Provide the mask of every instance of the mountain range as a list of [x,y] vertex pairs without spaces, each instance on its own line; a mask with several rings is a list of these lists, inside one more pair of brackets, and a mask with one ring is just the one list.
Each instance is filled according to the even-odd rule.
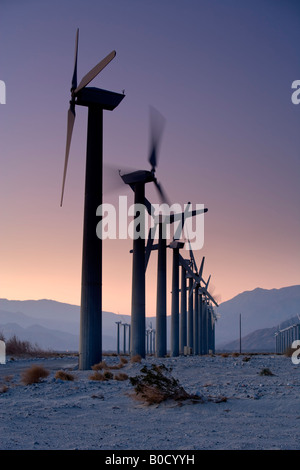
[[[250,291],[246,291],[223,303],[216,310],[219,317],[216,323],[216,348],[222,350],[234,350],[239,348],[239,319],[241,313],[242,339],[243,349],[261,351],[274,351],[274,334],[277,329],[297,320],[300,313],[300,285],[268,290],[259,288]],[[24,301],[0,299],[0,329],[6,340],[15,334],[19,339],[29,341],[44,349],[63,351],[69,350],[78,351],[79,338],[80,306],[45,299]],[[116,350],[117,327],[115,322],[130,323],[130,316],[117,314],[104,311],[102,317],[103,351]],[[155,317],[146,317],[146,325],[155,327]],[[170,315],[167,319],[168,342],[170,334]],[[121,335],[121,349],[122,347],[122,333]]]

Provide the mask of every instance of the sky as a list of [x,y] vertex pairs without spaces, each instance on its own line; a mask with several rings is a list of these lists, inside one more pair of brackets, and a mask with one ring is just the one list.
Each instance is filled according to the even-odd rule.
[[[87,108],[77,107],[63,206],[60,202],[65,147],[67,116],[73,67],[76,28],[79,29],[78,81],[98,62],[110,52],[116,50],[116,57],[89,85],[121,93],[125,90],[125,97],[115,111],[104,111],[104,167],[111,165],[121,168],[148,169],[149,127],[149,106],[156,107],[166,120],[160,148],[157,176],[172,203],[204,204],[208,209],[204,221],[204,246],[194,252],[198,266],[205,255],[203,278],[211,275],[210,288],[220,303],[246,290],[279,288],[300,283],[300,233],[299,198],[300,154],[300,107],[292,103],[292,82],[300,79],[300,6],[298,0],[51,0],[0,0],[0,79],[6,84],[6,104],[0,104],[0,297],[11,299],[49,299],[80,305],[83,211],[87,117]],[[132,239],[103,241],[103,310],[128,315],[131,309],[131,287]],[[146,281],[146,316],[155,315],[157,254],[153,251],[148,265]],[[120,194],[128,196],[129,203],[133,203],[133,192],[124,187],[109,192],[104,168],[104,201],[116,204]],[[168,252],[168,314],[171,306],[171,252]],[[153,203],[159,202],[153,185],[146,184],[146,196]]]

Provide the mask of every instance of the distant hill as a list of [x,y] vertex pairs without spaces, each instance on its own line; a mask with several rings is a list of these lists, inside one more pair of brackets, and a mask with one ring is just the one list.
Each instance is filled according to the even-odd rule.
[[[10,338],[14,333],[20,340],[26,340],[42,348],[61,351],[69,350],[78,351],[79,343],[80,319],[80,307],[78,306],[46,299],[21,301],[0,299],[0,330],[6,339]],[[116,322],[130,323],[130,316],[120,315],[110,312],[102,311],[102,334],[103,350],[116,350],[117,329]],[[147,319],[147,325],[152,321],[153,327],[155,323],[155,319]],[[123,349],[123,336],[121,330],[121,339],[120,344]]]
[[[241,338],[241,352],[275,352],[275,334],[278,329],[278,325],[271,328],[267,328],[256,330]],[[240,350],[240,343],[239,339],[234,341],[227,344],[222,347],[222,351],[232,351],[232,352]],[[283,329],[289,326],[300,322],[300,317],[296,316],[281,323],[280,327]]]
[[242,323],[242,336],[245,336],[259,329],[271,328],[292,317],[300,313],[300,285],[282,288],[266,290],[266,289],[257,288],[251,291],[246,291],[225,302],[221,303],[217,310],[221,317],[218,320],[216,326],[216,345],[220,348],[224,345],[239,338],[239,316],[241,313]]
[[[46,299],[21,301],[14,300],[0,299],[0,330],[7,339],[14,334],[25,340],[35,343],[42,348],[60,350],[73,349],[78,350],[80,321],[80,307],[78,306]],[[216,324],[216,349],[223,349],[239,338],[239,314],[242,314],[242,335],[244,339],[255,332],[261,339],[254,340],[250,338],[254,345],[262,344],[262,332],[257,334],[257,330],[271,329],[290,318],[300,313],[300,286],[293,286],[280,289],[267,290],[259,288],[241,293],[230,300],[222,303],[216,311],[221,315]],[[117,323],[120,319],[123,323],[130,323],[130,316],[122,315],[104,311],[102,317],[103,350],[116,350]],[[155,317],[146,317],[146,324],[155,328]],[[170,315],[167,319],[168,345],[170,340]],[[264,343],[267,347],[268,342],[265,338]],[[121,335],[121,348],[122,346],[122,333]],[[267,338],[269,333],[265,332]]]

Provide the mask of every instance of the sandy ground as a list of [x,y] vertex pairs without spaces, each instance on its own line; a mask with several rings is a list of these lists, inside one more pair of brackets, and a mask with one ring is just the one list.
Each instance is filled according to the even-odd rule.
[[[187,392],[200,395],[204,398],[204,402],[185,401],[180,404],[171,400],[155,405],[147,405],[134,398],[134,390],[129,380],[100,382],[90,380],[91,371],[79,371],[76,357],[10,360],[4,365],[0,365],[0,408],[1,450],[91,450],[95,449],[118,450],[249,450],[299,449],[300,421],[300,365],[294,365],[289,357],[269,355],[252,355],[248,361],[244,361],[245,355],[224,357],[218,356],[161,358],[148,357],[140,363],[129,363],[119,370],[112,373],[123,372],[132,377],[136,376],[144,365],[163,364],[172,368],[172,375],[178,379]],[[24,385],[21,380],[21,372],[33,364],[42,364],[49,372],[49,376],[38,384]],[[64,381],[55,378],[56,370],[70,370],[75,377],[75,381]],[[108,364],[119,363],[119,357],[103,357]],[[270,376],[260,375],[262,368],[268,368],[274,375]],[[218,397],[226,397],[226,401],[215,402]]]

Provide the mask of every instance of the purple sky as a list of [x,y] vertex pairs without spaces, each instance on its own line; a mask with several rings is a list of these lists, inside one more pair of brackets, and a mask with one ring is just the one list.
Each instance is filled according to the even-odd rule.
[[[155,106],[166,118],[157,175],[172,202],[206,205],[204,248],[194,253],[198,262],[205,256],[204,279],[211,275],[212,292],[223,302],[240,292],[257,288],[278,288],[299,283],[300,265],[299,169],[300,155],[300,107],[291,103],[292,81],[300,79],[300,6],[298,1],[236,0],[139,0],[36,1],[0,0],[0,79],[6,83],[6,105],[0,105],[0,221],[0,297],[19,300],[46,298],[77,304],[80,300],[83,202],[87,115],[86,108],[78,107],[72,143],[63,208],[59,206],[65,146],[66,121],[73,65],[75,34],[79,26],[78,80],[114,48],[118,56],[90,85],[122,93],[124,88],[126,97],[115,111],[104,113],[104,162],[139,169],[148,169],[148,105]],[[130,313],[131,285],[131,241],[104,241],[103,282],[103,309],[126,314]],[[154,252],[147,273],[147,316],[155,313],[156,289],[156,256]],[[154,189],[148,184],[145,191],[151,202],[159,202]],[[104,195],[107,202],[116,202],[118,193]],[[121,192],[132,198],[132,193],[125,189]],[[169,276],[168,293],[172,289]]]

